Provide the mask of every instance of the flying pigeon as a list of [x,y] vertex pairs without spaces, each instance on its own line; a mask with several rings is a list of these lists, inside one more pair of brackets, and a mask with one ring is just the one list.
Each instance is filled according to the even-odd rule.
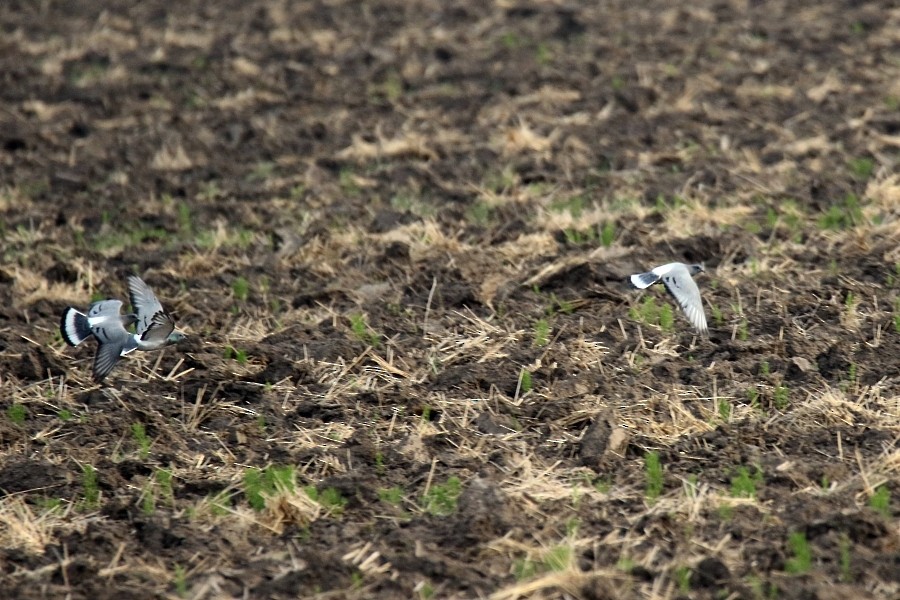
[[[71,306],[63,312],[60,323],[60,331],[67,344],[74,347],[93,336],[97,341],[98,347],[93,366],[94,381],[100,382],[110,373],[120,357],[135,350],[154,350],[179,342],[185,338],[185,334],[176,330],[174,320],[164,309],[152,291],[142,279],[133,275],[128,277],[129,295],[135,314],[120,314],[123,302],[113,299],[102,300],[91,304],[86,315]],[[126,328],[135,325],[134,334]]]
[[630,281],[633,286],[640,289],[644,289],[660,281],[664,284],[667,290],[676,300],[690,321],[701,334],[706,334],[708,330],[707,323],[700,294],[698,287],[691,276],[705,270],[702,264],[687,265],[679,262],[675,262],[656,267],[649,272],[631,275]]

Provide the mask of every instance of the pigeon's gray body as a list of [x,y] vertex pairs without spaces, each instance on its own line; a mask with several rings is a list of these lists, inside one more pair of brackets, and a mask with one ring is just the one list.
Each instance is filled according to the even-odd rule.
[[[131,302],[135,314],[120,315],[122,301],[113,299],[94,302],[85,314],[72,307],[66,309],[61,317],[60,328],[62,336],[69,345],[76,346],[90,337],[94,337],[99,344],[93,367],[93,378],[99,382],[109,374],[120,357],[135,350],[154,350],[177,342],[185,338],[184,334],[175,330],[175,323],[171,316],[165,312],[152,290],[137,276],[129,276],[128,283]],[[136,326],[133,334],[126,328],[132,324]]]
[[706,270],[699,264],[688,265],[678,262],[673,262],[657,267],[646,273],[635,274],[630,277],[630,281],[633,286],[640,289],[644,289],[658,282],[662,282],[668,291],[676,300],[689,320],[701,334],[706,334],[708,330],[706,318],[699,289],[691,276],[695,274]]

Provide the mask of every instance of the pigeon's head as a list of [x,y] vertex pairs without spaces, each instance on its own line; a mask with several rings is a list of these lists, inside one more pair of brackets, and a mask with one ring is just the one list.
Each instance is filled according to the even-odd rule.
[[692,264],[688,266],[689,271],[692,276],[698,273],[705,272],[705,268],[703,264]]
[[173,330],[168,336],[166,340],[167,345],[175,344],[180,342],[186,339],[187,335],[179,330]]

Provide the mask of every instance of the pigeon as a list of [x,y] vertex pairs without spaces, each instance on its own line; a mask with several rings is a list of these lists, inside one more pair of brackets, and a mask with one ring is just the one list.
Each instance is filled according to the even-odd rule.
[[702,334],[708,334],[707,323],[699,290],[692,276],[700,272],[706,272],[702,264],[687,265],[679,262],[673,262],[655,268],[648,272],[631,275],[630,281],[633,286],[640,289],[644,289],[660,281],[664,284],[667,290],[676,300],[694,327]]
[[[165,311],[153,292],[142,279],[134,275],[127,277],[131,304],[136,313],[121,315],[122,302],[113,298],[92,303],[86,314],[70,306],[63,312],[60,323],[60,333],[69,346],[76,346],[93,336],[99,343],[93,366],[93,379],[99,383],[110,373],[120,357],[136,350],[154,350],[179,342],[186,337],[184,333],[176,330],[174,319]],[[126,329],[134,324],[134,333]]]

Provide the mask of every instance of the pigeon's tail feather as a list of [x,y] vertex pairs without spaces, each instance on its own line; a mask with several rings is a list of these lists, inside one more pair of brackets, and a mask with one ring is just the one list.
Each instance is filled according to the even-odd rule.
[[640,289],[644,289],[659,281],[660,277],[652,272],[648,272],[644,273],[631,275],[630,281],[633,286]]
[[63,338],[68,345],[72,346],[76,346],[92,335],[91,327],[86,315],[69,306],[64,312],[61,318],[60,325],[60,331]]

